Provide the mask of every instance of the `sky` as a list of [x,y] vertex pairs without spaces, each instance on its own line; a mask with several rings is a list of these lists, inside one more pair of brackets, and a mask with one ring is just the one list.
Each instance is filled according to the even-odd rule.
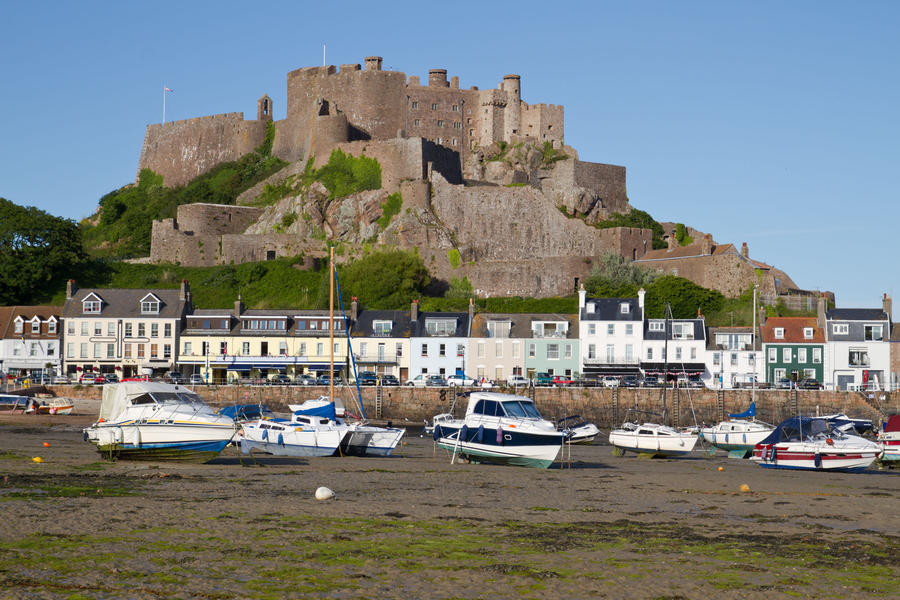
[[496,2],[263,2],[111,2],[7,2],[0,25],[0,197],[77,221],[93,213],[102,195],[134,180],[146,125],[162,121],[164,85],[175,91],[166,97],[167,121],[235,111],[255,119],[257,99],[265,93],[273,99],[275,120],[285,118],[287,72],[300,67],[322,65],[324,44],[327,64],[363,63],[365,55],[383,56],[383,67],[426,79],[430,68],[444,68],[465,87],[494,88],[508,72],[520,74],[524,102],[565,105],[565,141],[585,160],[626,166],[630,204],[659,220],[681,222],[713,235],[718,244],[748,242],[751,257],[785,270],[800,288],[834,291],[839,307],[880,307],[883,293],[900,296],[900,180],[900,2],[770,1]]

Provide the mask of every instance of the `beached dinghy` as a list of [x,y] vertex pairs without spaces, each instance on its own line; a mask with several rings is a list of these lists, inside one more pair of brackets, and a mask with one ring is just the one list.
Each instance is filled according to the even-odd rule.
[[206,462],[216,457],[236,434],[236,426],[231,418],[216,413],[201,400],[199,396],[182,386],[155,382],[137,381],[104,386],[99,418],[97,422],[84,430],[84,439],[95,443],[100,454],[114,458],[141,460],[169,460],[193,462]]
[[791,417],[777,426],[770,435],[755,446],[753,459],[758,461],[760,466],[768,468],[813,470],[860,471],[870,466],[881,453],[881,449],[877,444],[858,436],[847,434],[833,427],[824,418],[806,417]]
[[565,435],[567,444],[582,444],[589,445],[593,443],[600,431],[594,423],[587,421],[579,415],[572,415],[557,421],[557,429]]
[[651,423],[642,424],[626,422],[622,427],[611,431],[609,437],[610,444],[620,451],[627,451],[659,457],[677,456],[691,453],[698,439],[698,433],[678,431],[669,426]]
[[491,392],[471,392],[465,418],[442,422],[435,427],[434,437],[439,447],[443,448],[463,457],[476,462],[486,462],[546,468],[555,460],[564,442],[565,437],[552,422],[543,419],[531,400],[525,397]]

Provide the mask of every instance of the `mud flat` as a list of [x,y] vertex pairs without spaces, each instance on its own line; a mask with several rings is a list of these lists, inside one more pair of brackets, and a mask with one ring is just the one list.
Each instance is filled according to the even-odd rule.
[[[614,457],[607,446],[573,447],[571,468],[546,470],[454,463],[427,438],[410,435],[400,457],[241,460],[233,448],[206,465],[104,461],[80,435],[91,416],[0,416],[0,496],[5,516],[0,531],[0,598],[648,598],[895,597],[900,571],[900,472],[873,470],[862,475],[764,470],[749,462],[697,452],[691,458],[664,460]],[[335,490],[335,499],[319,502],[313,495],[319,485]]]

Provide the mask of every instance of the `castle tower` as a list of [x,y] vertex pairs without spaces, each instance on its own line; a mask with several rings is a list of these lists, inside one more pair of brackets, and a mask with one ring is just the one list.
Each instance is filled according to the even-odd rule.
[[520,76],[516,74],[509,74],[504,76],[501,88],[506,94],[507,98],[507,104],[504,111],[504,136],[507,141],[513,141],[513,136],[524,135],[521,126],[521,101]]
[[449,85],[447,78],[447,69],[429,69],[429,87],[448,87]]
[[365,71],[381,71],[383,59],[379,56],[366,56],[365,59]]
[[271,98],[265,94],[258,100],[257,107],[257,120],[266,120],[270,121],[273,120],[273,104]]

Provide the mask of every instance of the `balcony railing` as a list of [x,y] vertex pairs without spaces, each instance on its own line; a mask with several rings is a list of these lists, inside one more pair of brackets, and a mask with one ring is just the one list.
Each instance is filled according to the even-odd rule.
[[611,357],[607,356],[598,356],[596,357],[585,357],[583,360],[585,365],[586,364],[594,365],[599,364],[624,365],[637,365],[640,363],[640,359],[635,356],[629,358],[622,356],[615,356]]

